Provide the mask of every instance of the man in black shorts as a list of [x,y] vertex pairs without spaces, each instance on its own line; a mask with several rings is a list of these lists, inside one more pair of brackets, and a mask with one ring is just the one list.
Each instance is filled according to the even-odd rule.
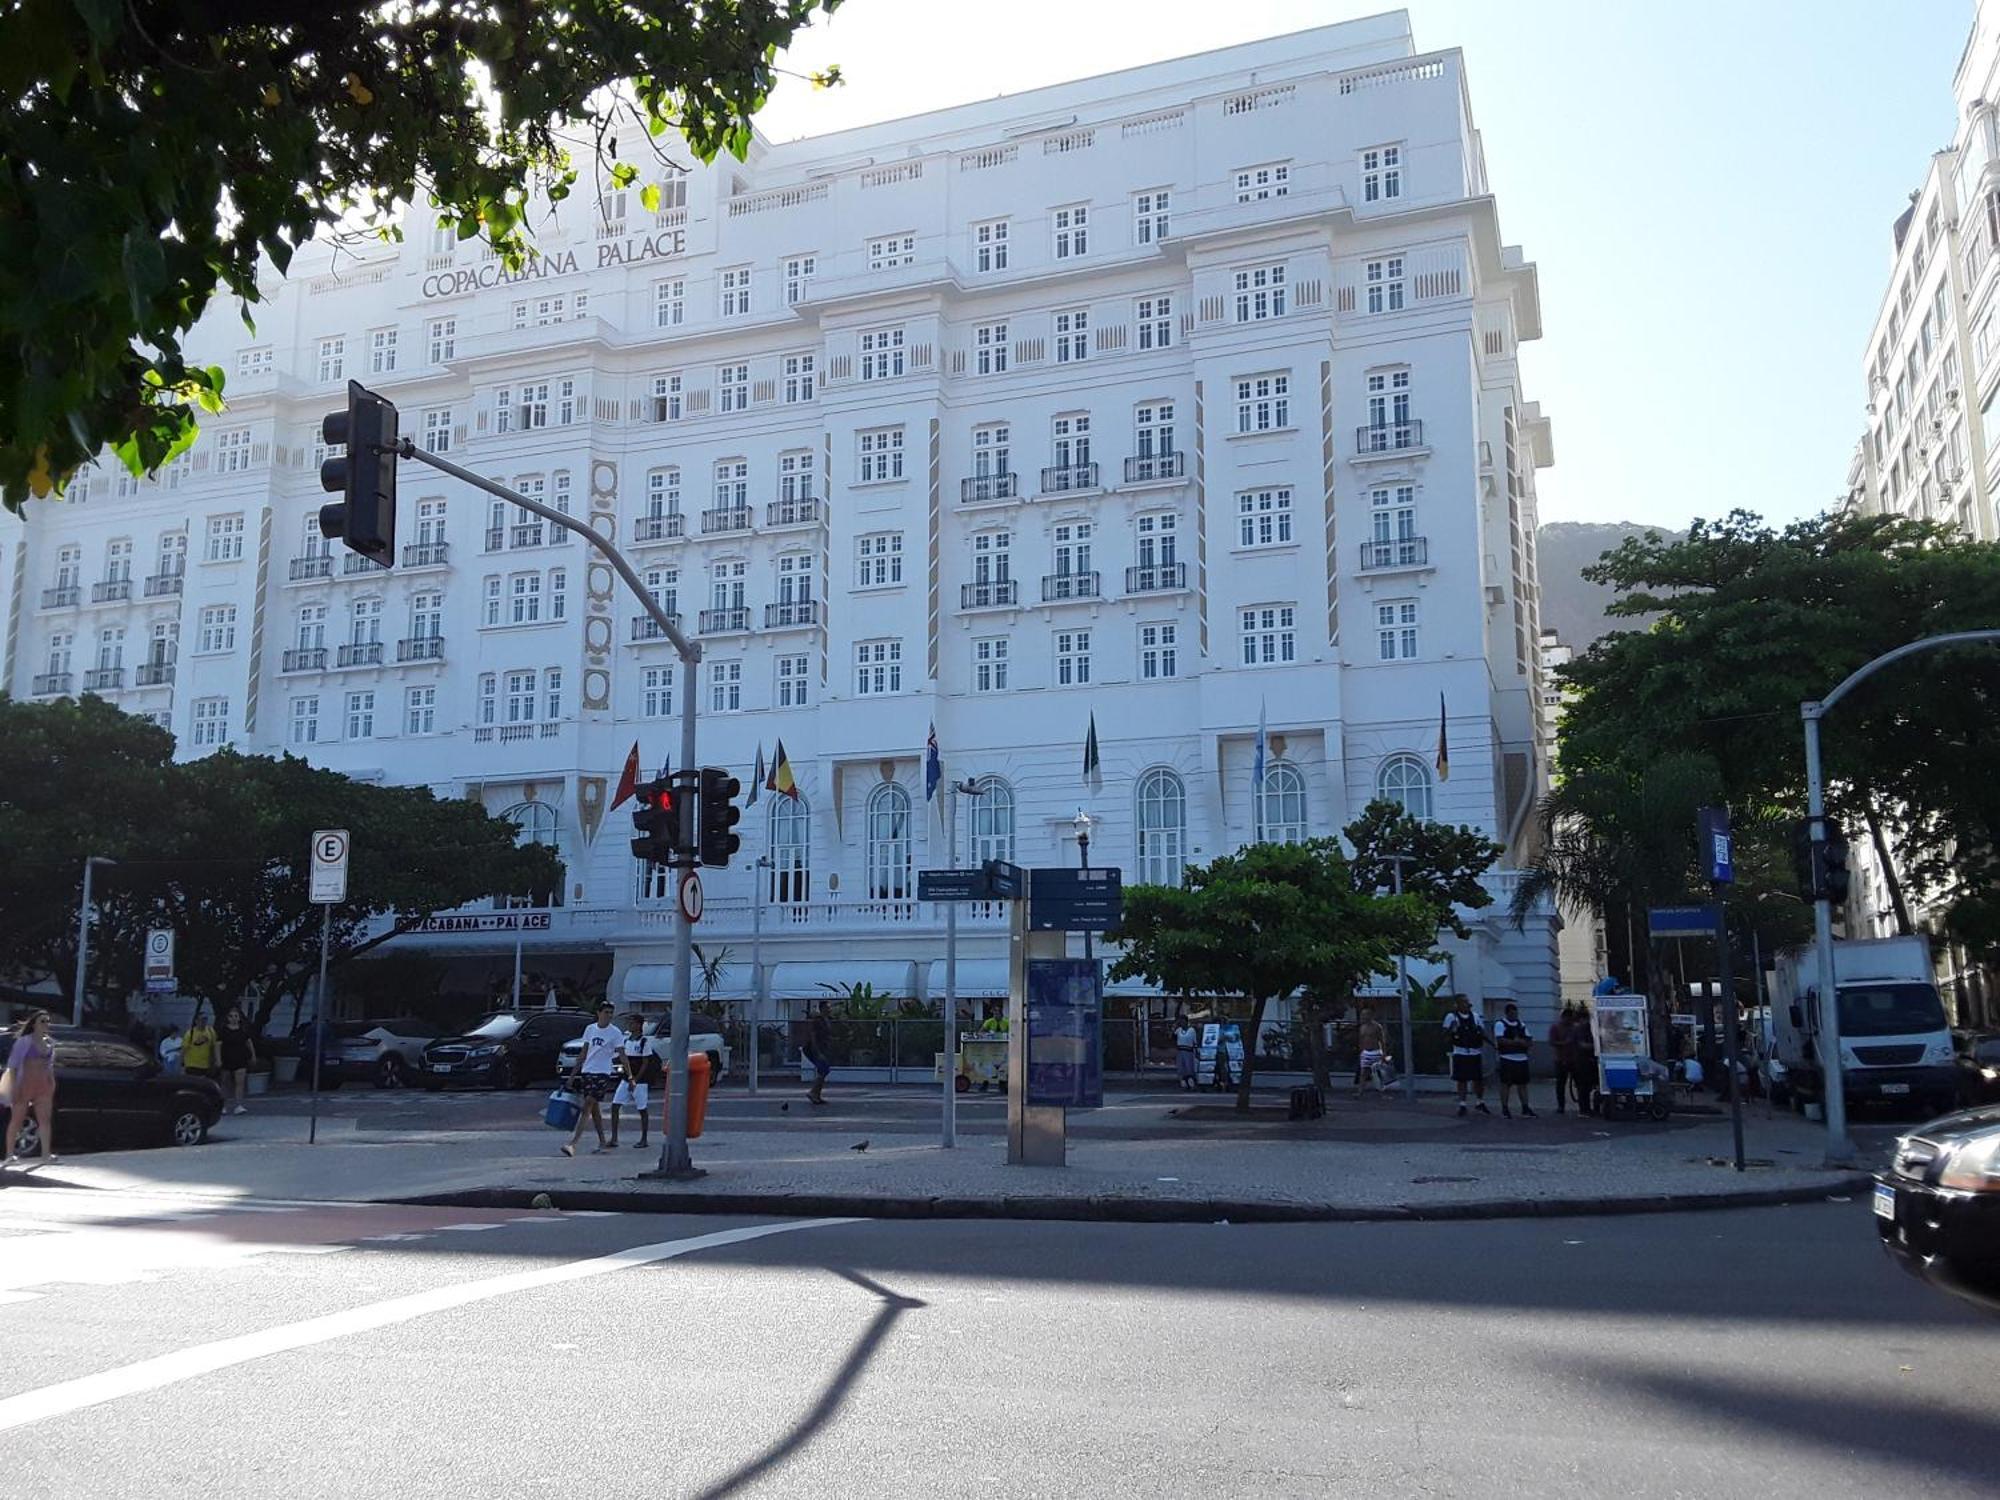
[[1530,1035],[1526,1024],[1520,1020],[1516,1003],[1508,1002],[1504,1008],[1504,1018],[1494,1028],[1494,1042],[1497,1055],[1503,1117],[1511,1117],[1510,1090],[1518,1091],[1522,1116],[1533,1118],[1535,1114],[1528,1100]]
[[1461,995],[1454,1001],[1455,1009],[1445,1017],[1443,1023],[1450,1048],[1452,1075],[1455,1086],[1458,1116],[1466,1116],[1468,1088],[1474,1093],[1478,1110],[1483,1114],[1491,1114],[1484,1100],[1483,1064],[1484,1032],[1468,998]]

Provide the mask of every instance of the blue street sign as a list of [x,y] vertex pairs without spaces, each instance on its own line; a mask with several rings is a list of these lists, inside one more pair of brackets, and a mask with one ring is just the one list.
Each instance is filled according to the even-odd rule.
[[1716,936],[1719,928],[1719,907],[1701,905],[1653,908],[1648,911],[1649,933],[1652,938],[1704,938]]
[[1729,825],[1729,816],[1727,807],[1705,807],[1699,810],[1699,834],[1702,856],[1710,881],[1718,886],[1733,883],[1733,843]]
[[1029,929],[1039,931],[1110,931],[1119,927],[1122,916],[1122,871],[1114,866],[1083,869],[1055,868],[1034,870],[1030,891]]
[[986,869],[923,870],[918,872],[918,896],[920,900],[938,902],[984,901],[994,899],[992,884]]
[[1091,1109],[1102,1106],[1101,1007],[1102,1003],[1101,965],[1094,959],[1031,959],[1026,962],[1026,1103]]

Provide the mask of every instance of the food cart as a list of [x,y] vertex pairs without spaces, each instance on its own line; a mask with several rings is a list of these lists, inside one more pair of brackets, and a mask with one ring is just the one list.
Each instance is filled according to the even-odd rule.
[[1667,1118],[1671,1106],[1667,1093],[1656,1091],[1656,1076],[1664,1071],[1651,1059],[1647,1002],[1645,996],[1621,993],[1594,996],[1591,1019],[1598,1061],[1599,1112],[1604,1119],[1636,1119],[1643,1115],[1659,1121]]
[[[954,1085],[956,1092],[964,1093],[976,1087],[983,1092],[995,1088],[1005,1093],[1007,1086],[1008,1035],[1006,1031],[994,1032],[960,1032],[959,1040],[958,1069]],[[934,1057],[934,1078],[941,1081],[946,1069],[946,1056],[941,1052]]]

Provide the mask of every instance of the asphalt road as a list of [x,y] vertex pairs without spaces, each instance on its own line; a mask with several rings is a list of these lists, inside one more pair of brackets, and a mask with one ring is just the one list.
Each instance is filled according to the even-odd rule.
[[1654,1218],[1351,1226],[1160,1226],[759,1221],[314,1205],[241,1210],[19,1186],[0,1191],[0,1491],[17,1497],[621,1495],[879,1497],[974,1490],[998,1496],[1439,1495],[1990,1496],[2000,1484],[2000,1320],[1934,1293],[1892,1268],[1874,1244],[1865,1203]]

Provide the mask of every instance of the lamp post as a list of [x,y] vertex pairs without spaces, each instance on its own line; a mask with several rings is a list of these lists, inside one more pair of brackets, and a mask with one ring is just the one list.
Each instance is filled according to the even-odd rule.
[[[946,902],[946,990],[943,1008],[943,1043],[944,1065],[941,1136],[941,1149],[954,1149],[956,1138],[956,1092],[959,1050],[957,1043],[957,924],[958,902]],[[947,824],[947,865],[955,868],[957,857],[956,830],[957,797],[962,796],[981,797],[986,791],[969,777],[962,781],[949,784],[946,806]]]
[[[1087,871],[1089,867],[1088,858],[1091,831],[1096,820],[1084,810],[1079,809],[1072,821],[1079,847],[1079,868]],[[1092,940],[1090,931],[1086,929],[1083,934],[1084,944],[1084,958],[1092,958]]]
[[82,892],[79,912],[78,939],[73,1002],[73,1024],[81,1028],[84,1018],[84,1001],[89,931],[89,918],[92,902],[92,873],[95,866],[113,867],[117,862],[109,857],[87,856],[84,865]]
[[753,880],[752,995],[749,1003],[750,1019],[748,1041],[750,1053],[749,1074],[749,1092],[752,1096],[759,1094],[760,1078],[759,1047],[760,1037],[759,1028],[764,990],[761,959],[761,929],[765,872],[774,864],[767,852],[757,857],[753,864]]

